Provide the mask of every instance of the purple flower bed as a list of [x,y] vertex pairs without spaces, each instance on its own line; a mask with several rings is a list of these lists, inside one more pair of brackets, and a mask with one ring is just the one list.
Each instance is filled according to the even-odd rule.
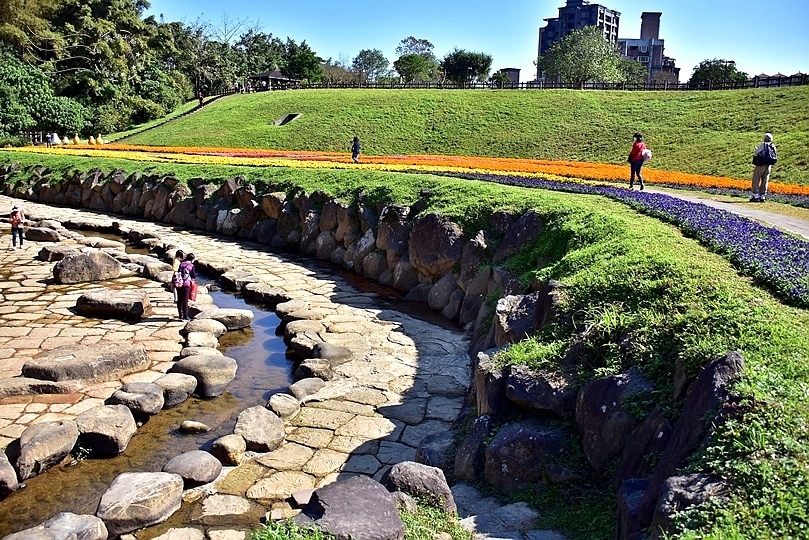
[[774,290],[780,296],[798,305],[809,306],[809,242],[773,228],[763,226],[751,220],[724,210],[712,208],[702,204],[685,201],[666,195],[608,186],[596,186],[523,177],[514,177],[491,174],[464,174],[455,176],[504,184],[553,190],[573,193],[602,195],[627,204],[633,208],[677,225],[685,233],[695,237],[708,247],[724,255],[743,272],[754,277]]

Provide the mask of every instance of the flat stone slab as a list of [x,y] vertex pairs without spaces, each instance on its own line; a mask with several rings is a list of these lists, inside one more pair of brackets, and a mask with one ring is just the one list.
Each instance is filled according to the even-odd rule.
[[25,377],[15,377],[13,378],[0,380],[0,397],[45,394],[67,394],[74,393],[82,387],[81,381],[63,381],[59,382],[51,381],[46,381]]
[[193,320],[210,319],[220,322],[226,327],[228,331],[242,329],[250,326],[254,318],[253,312],[245,309],[205,309],[195,316]]
[[208,526],[218,526],[245,525],[254,526],[266,511],[262,506],[243,498],[232,495],[216,494],[205,499],[199,512],[193,520]]
[[53,273],[55,281],[61,284],[70,284],[101,281],[118,278],[121,273],[122,266],[120,262],[108,254],[97,250],[93,250],[64,258],[54,265]]
[[259,480],[247,491],[247,497],[254,500],[282,500],[288,498],[293,493],[307,489],[313,489],[315,486],[315,478],[309,475],[299,471],[281,471],[270,476]]
[[107,288],[84,293],[77,299],[76,310],[82,315],[103,318],[138,319],[152,314],[152,307],[148,295],[145,291],[138,289],[111,289]]
[[203,397],[215,397],[221,395],[227,386],[235,377],[237,369],[237,364],[235,360],[229,357],[209,355],[196,355],[186,357],[176,363],[170,370],[174,373],[181,373],[193,376],[197,381],[196,393]]
[[49,381],[62,381],[75,380],[100,382],[118,379],[125,375],[148,369],[150,361],[144,347],[115,344],[69,345],[55,348],[36,358],[27,361],[21,370],[24,377]]
[[66,540],[70,539],[83,540],[108,540],[108,531],[102,520],[92,515],[79,515],[63,511],[40,525],[6,536],[3,540]]

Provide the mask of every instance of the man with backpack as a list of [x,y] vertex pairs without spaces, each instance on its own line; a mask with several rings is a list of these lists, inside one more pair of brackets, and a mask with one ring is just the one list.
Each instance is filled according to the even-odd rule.
[[777,150],[775,146],[772,142],[772,135],[766,132],[761,143],[755,149],[752,163],[755,167],[753,172],[752,181],[752,196],[749,202],[763,203],[765,200],[772,167],[777,161]]

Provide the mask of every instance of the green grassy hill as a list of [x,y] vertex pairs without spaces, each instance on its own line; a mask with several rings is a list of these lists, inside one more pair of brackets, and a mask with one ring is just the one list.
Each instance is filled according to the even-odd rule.
[[[783,182],[809,184],[809,86],[796,88],[706,92],[510,91],[369,90],[318,90],[275,92],[233,96],[219,100],[202,111],[120,141],[125,143],[177,146],[212,146],[348,152],[351,137],[360,136],[365,154],[447,154],[516,157],[613,163],[624,163],[635,131],[642,131],[654,153],[654,168],[745,178],[750,174],[752,150],[766,131],[773,132],[780,159],[772,179]],[[300,118],[284,126],[273,126],[273,121],[289,113],[302,113]]]

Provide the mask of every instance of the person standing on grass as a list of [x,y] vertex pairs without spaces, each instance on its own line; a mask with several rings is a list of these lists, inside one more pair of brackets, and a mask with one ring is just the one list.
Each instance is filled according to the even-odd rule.
[[630,178],[629,189],[633,189],[636,175],[637,177],[640,190],[644,190],[644,183],[641,171],[644,161],[643,153],[646,149],[646,145],[643,141],[643,135],[638,131],[634,136],[634,143],[628,158],[631,173]]
[[355,163],[358,163],[361,150],[361,146],[359,138],[356,136],[353,138],[351,150],[352,154],[352,158]]
[[11,225],[12,243],[10,250],[16,250],[17,239],[19,239],[20,248],[22,249],[23,247],[25,216],[23,211],[19,206],[15,205],[12,209],[9,216],[9,221]]
[[186,321],[190,320],[188,313],[188,302],[192,283],[197,279],[193,262],[195,258],[193,252],[185,256],[185,260],[180,264],[173,280],[173,284],[177,294],[177,305],[179,318]]
[[772,167],[777,161],[777,150],[772,141],[772,134],[764,133],[763,142],[755,148],[752,162],[755,167],[753,172],[751,189],[752,195],[750,202],[763,203],[765,200]]

